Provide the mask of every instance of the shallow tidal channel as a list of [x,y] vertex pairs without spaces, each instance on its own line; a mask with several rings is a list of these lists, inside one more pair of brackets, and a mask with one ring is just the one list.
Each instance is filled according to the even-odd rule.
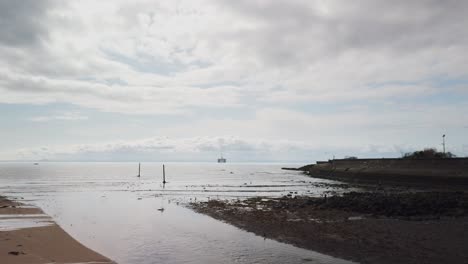
[[43,163],[36,165],[25,163],[0,163],[0,193],[40,207],[64,229],[83,244],[121,264],[131,263],[349,263],[349,262],[261,237],[216,220],[208,216],[196,213],[186,207],[187,203],[209,199],[242,199],[255,196],[277,197],[291,193],[317,195],[332,191],[337,192],[344,191],[337,189],[331,190],[321,183],[330,183],[325,180],[312,180],[296,172],[280,171],[282,165],[274,164],[210,164],[178,163],[166,164],[167,176],[169,183],[164,186],[160,183],[161,171],[161,163],[142,164],[142,177],[136,178],[136,167],[134,163]]

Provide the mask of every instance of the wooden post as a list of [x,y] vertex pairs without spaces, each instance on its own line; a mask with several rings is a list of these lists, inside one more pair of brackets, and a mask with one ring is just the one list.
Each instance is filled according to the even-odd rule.
[[445,133],[443,136],[443,144],[442,142],[443,148],[443,153],[445,154],[446,153],[445,140]]
[[165,177],[165,166],[163,163],[163,184],[167,183],[166,182]]
[[141,163],[139,163],[138,176],[136,177],[140,177],[141,175]]

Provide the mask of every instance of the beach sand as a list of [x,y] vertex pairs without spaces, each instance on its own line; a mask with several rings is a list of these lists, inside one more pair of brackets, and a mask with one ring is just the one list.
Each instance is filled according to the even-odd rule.
[[32,207],[24,207],[24,204],[0,197],[0,263],[4,264],[55,263],[114,263],[113,261],[95,252],[81,244],[69,235],[38,208]]

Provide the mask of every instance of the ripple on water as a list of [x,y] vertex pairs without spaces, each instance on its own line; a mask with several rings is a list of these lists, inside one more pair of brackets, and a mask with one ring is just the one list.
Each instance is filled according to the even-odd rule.
[[[310,179],[299,173],[284,172],[279,169],[285,165],[196,164],[166,164],[166,175],[169,183],[165,185],[161,184],[161,163],[142,163],[142,174],[140,178],[135,177],[139,164],[125,163],[41,163],[41,167],[30,164],[13,163],[9,164],[0,164],[0,193],[17,197],[21,197],[40,207],[64,229],[82,243],[122,264],[131,263],[149,264],[154,263],[349,263],[349,262],[260,237],[180,206],[195,201],[207,199],[241,199],[260,196],[267,197],[279,197],[294,192],[301,194],[319,195],[328,189],[316,185],[318,181]],[[16,216],[12,219],[0,218],[0,230],[52,225],[51,220],[41,216]]]

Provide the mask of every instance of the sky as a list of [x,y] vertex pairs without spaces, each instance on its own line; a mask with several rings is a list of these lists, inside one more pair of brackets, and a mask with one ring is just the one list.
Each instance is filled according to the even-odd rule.
[[289,1],[243,0],[94,1],[0,0],[0,160],[129,161],[214,161],[222,154],[230,161],[247,162],[304,162],[349,156],[368,157],[399,157],[403,153],[429,147],[442,149],[442,135],[446,134],[447,150],[461,157],[468,155],[468,1],[436,0],[395,1],[361,0],[355,1],[293,0]]

